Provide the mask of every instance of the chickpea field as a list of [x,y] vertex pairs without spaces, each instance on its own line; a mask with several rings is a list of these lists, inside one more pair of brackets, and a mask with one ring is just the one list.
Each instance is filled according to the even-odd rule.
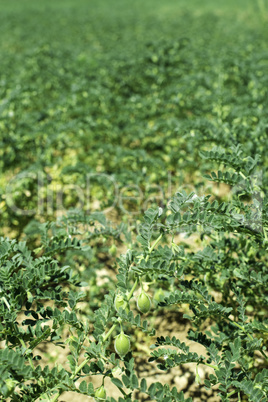
[[268,0],[143,0],[97,0],[0,0],[0,346],[0,400],[10,402],[128,401],[189,402],[266,402],[268,398],[268,98]]

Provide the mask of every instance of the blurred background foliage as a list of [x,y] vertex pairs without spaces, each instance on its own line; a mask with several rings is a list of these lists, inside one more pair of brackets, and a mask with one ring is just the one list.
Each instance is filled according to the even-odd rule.
[[[242,144],[244,153],[248,156],[260,155],[260,169],[264,186],[267,178],[268,92],[268,3],[264,0],[229,0],[214,2],[210,0],[177,0],[115,1],[67,0],[34,2],[30,0],[8,1],[0,0],[0,7],[0,112],[0,204],[1,232],[15,238],[33,236],[38,230],[38,223],[52,220],[74,208],[81,208],[85,213],[112,207],[112,218],[117,222],[136,222],[148,207],[158,205],[164,206],[178,188],[188,187],[199,192],[206,183],[202,176],[211,166],[211,161],[201,162],[199,152],[219,145],[228,150],[231,146]],[[210,188],[216,195],[219,188]]]

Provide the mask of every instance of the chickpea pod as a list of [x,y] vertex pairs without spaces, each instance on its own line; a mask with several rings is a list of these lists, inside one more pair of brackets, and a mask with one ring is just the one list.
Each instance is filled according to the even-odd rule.
[[151,300],[147,293],[145,293],[142,289],[142,291],[138,297],[137,300],[137,307],[140,312],[144,314],[148,313],[151,307]]
[[103,385],[102,386],[96,389],[95,394],[95,401],[104,401],[106,398],[106,391]]
[[120,307],[128,313],[129,311],[129,309],[127,301],[125,301],[122,295],[118,294],[119,295],[116,295],[114,303],[114,306],[117,312],[119,312],[119,309]]
[[128,353],[130,349],[130,341],[128,336],[123,333],[125,332],[121,331],[121,333],[115,338],[114,347],[117,354],[121,357],[122,357]]

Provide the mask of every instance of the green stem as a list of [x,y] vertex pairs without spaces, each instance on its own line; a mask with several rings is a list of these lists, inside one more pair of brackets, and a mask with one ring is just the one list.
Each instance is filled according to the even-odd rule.
[[266,360],[268,361],[268,357],[267,356],[264,352],[263,350],[260,350],[261,353],[265,359]]
[[239,391],[235,390],[227,394],[227,396],[228,398]]
[[[151,247],[149,248],[147,256],[145,258],[145,262],[147,262],[152,252],[161,239],[163,235],[164,234],[160,234],[158,238],[155,241]],[[143,291],[143,284],[141,280],[141,287]]]
[[239,173],[244,180],[246,180],[246,176],[240,171]]
[[126,396],[127,396],[127,394],[122,388],[118,388],[123,395]]
[[[76,369],[75,372],[71,375],[70,379],[73,380],[79,372],[80,372],[90,359],[92,357],[90,357],[86,358]],[[52,402],[56,402],[59,396],[61,395],[62,391],[63,390],[59,390],[55,396],[49,401]]]
[[110,336],[118,324],[116,323],[114,324],[113,325],[104,337],[102,342],[105,342]]
[[135,282],[132,287],[132,288],[127,297],[127,301],[129,301],[131,298],[133,294],[138,283],[138,278],[136,278]]
[[8,308],[9,312],[10,310],[10,306],[8,302],[4,296],[3,295],[2,299]]
[[[230,318],[229,320],[232,324],[236,326],[244,332],[246,332],[245,328],[237,323],[233,321]],[[261,350],[259,350],[265,359],[268,360],[268,358],[265,353]],[[253,336],[248,333],[247,334],[251,341],[255,340],[254,339]]]
[[145,259],[146,263],[148,261],[149,257],[153,250],[159,242],[161,239],[163,235],[164,234],[160,234],[158,238],[157,238],[153,244],[149,249],[149,252]]
[[199,364],[202,364],[212,368],[215,370],[219,369],[218,368],[218,366],[209,364],[207,363],[202,362]]
[[[245,328],[239,324],[235,322],[230,319],[229,320],[232,324],[236,326],[244,332],[246,332]],[[253,341],[254,339],[248,332],[247,334],[250,339],[251,340]]]
[[[24,353],[28,352],[29,349],[27,347],[24,341],[22,340],[24,339],[19,339],[21,344],[25,350],[23,354],[26,354]],[[30,365],[33,371],[34,369],[35,371],[35,368],[33,364],[32,359],[29,357],[27,358]]]
[[268,238],[267,233],[265,227],[263,227],[263,231],[265,239],[265,242],[268,242]]
[[[246,332],[245,328],[237,323],[233,321],[230,319],[229,318],[230,323],[234,325],[240,329],[244,332]],[[258,349],[262,355],[265,359],[266,360],[268,361],[268,357],[267,356],[264,352],[263,350]],[[248,332],[247,334],[251,341],[255,340],[254,339],[253,336],[251,336]]]
[[[127,297],[127,301],[129,301],[131,298],[133,294],[138,283],[138,278],[136,278],[136,279],[132,287],[132,288]],[[104,337],[102,342],[105,342],[110,336],[118,324],[116,322],[110,329]]]

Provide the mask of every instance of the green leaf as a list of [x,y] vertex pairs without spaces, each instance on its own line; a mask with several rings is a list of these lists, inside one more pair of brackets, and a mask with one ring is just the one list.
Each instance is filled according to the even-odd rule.
[[87,384],[85,380],[81,382],[79,386],[79,390],[83,393],[87,393]]
[[117,378],[111,378],[112,383],[118,387],[119,388],[123,388],[124,386],[122,382]]

